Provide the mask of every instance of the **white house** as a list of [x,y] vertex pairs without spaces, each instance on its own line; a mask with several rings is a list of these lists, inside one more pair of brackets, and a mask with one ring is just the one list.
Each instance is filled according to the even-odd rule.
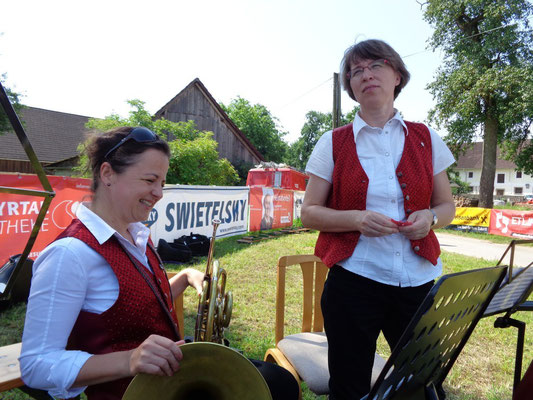
[[[500,159],[500,149],[498,149],[494,187],[494,195],[499,196],[523,196],[529,194],[533,194],[533,176],[524,173],[516,170],[516,166],[513,162],[506,160]],[[453,169],[459,174],[459,178],[470,185],[472,194],[479,194],[479,190],[482,165],[483,142],[476,142],[474,146],[461,155],[457,161],[457,166]]]

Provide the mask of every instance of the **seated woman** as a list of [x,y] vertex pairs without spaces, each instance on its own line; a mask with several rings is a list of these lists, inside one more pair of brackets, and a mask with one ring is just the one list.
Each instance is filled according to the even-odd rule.
[[64,398],[74,397],[85,391],[89,400],[120,400],[134,375],[141,373],[171,376],[178,371],[183,357],[179,346],[185,342],[180,339],[172,299],[191,286],[201,293],[204,274],[191,268],[184,269],[168,281],[163,265],[149,238],[150,231],[140,222],[147,220],[151,210],[162,197],[170,156],[169,146],[148,128],[121,127],[95,137],[87,148],[93,177],[91,202],[81,204],[76,211],[76,218],[57,239],[44,250],[35,262],[31,289],[27,310],[20,360],[22,379],[30,387],[47,390],[53,396]]

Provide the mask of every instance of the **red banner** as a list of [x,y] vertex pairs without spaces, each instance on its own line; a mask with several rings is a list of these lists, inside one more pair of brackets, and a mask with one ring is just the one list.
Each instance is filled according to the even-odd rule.
[[522,211],[502,209],[492,209],[491,213],[489,229],[489,234],[493,234],[528,239],[533,239],[533,211]]
[[249,227],[249,231],[253,231],[273,229],[292,226],[293,222],[293,192],[289,190],[266,187],[251,187],[249,204],[250,208]]
[[[0,265],[4,264],[10,256],[21,253],[25,247],[42,205],[45,197],[0,193]],[[38,255],[70,222],[75,215],[75,211],[80,201],[86,196],[90,194],[90,187],[91,181],[87,179],[56,176],[47,176],[56,194],[52,201],[35,242],[29,257],[35,259]],[[15,188],[19,188],[39,190],[43,189],[36,175],[8,174],[0,174],[0,186]]]

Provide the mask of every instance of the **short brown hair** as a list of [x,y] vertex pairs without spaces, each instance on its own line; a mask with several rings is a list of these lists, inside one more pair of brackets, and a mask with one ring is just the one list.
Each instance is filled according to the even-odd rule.
[[342,84],[347,93],[353,100],[357,101],[350,85],[350,79],[348,76],[352,64],[362,60],[369,60],[386,59],[390,64],[392,68],[400,74],[401,79],[399,85],[395,86],[394,95],[395,99],[408,82],[411,77],[403,61],[400,56],[392,47],[382,40],[371,39],[354,44],[347,49],[342,60],[340,69],[341,73]]
[[106,154],[135,128],[126,126],[116,128],[104,133],[96,133],[92,135],[85,150],[89,160],[89,167],[92,173],[92,181],[91,190],[95,192],[99,184],[99,178],[100,168],[103,163],[108,161],[114,171],[120,174],[129,166],[135,163],[138,155],[151,148],[155,149],[160,151],[170,158],[170,150],[167,142],[158,137],[155,141],[147,142],[138,142],[134,140],[128,140],[106,157]]

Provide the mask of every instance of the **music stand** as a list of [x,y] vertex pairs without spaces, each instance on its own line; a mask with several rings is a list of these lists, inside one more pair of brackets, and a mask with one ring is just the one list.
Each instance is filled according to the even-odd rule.
[[512,240],[498,264],[500,264],[505,256],[510,250],[510,261],[507,275],[483,315],[483,317],[491,316],[496,314],[505,313],[505,315],[496,319],[494,323],[494,327],[499,328],[507,328],[511,326],[518,328],[513,387],[513,393],[520,382],[521,377],[525,331],[526,323],[512,318],[511,315],[518,311],[533,311],[533,301],[526,301],[533,291],[533,262],[522,268],[513,268],[515,245],[521,244],[533,243],[533,240]]
[[[9,299],[12,288],[29,255],[48,209],[55,194],[50,184],[43,168],[38,159],[18,117],[0,81],[0,103],[6,114],[21,144],[29,159],[34,170],[37,175],[44,190],[43,191],[28,189],[13,188],[0,186],[0,193],[16,194],[45,197],[25,247],[16,264],[5,286],[0,293],[0,300]],[[0,260],[0,266],[4,263]]]
[[499,286],[505,275],[508,267],[500,266],[457,273],[443,276],[433,287],[424,300],[400,339],[371,390],[362,400],[383,400],[387,399],[402,400],[438,400],[435,386],[443,382]]

